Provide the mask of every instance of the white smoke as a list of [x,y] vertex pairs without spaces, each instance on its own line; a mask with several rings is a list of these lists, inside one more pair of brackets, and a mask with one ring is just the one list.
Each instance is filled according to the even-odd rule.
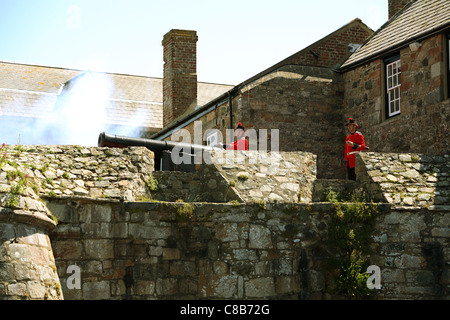
[[139,119],[142,123],[142,110],[137,110],[134,119],[133,127],[127,133],[116,126],[111,126],[106,123],[108,107],[115,88],[113,82],[106,74],[87,71],[66,83],[59,96],[44,95],[30,107],[24,108],[27,103],[25,98],[12,99],[7,106],[4,106],[3,110],[27,110],[31,112],[32,108],[43,108],[49,111],[50,116],[38,118],[27,117],[25,114],[5,117],[5,112],[0,115],[0,143],[36,145],[71,145],[96,146],[99,134],[104,131],[114,134],[136,134],[135,128],[140,126]]

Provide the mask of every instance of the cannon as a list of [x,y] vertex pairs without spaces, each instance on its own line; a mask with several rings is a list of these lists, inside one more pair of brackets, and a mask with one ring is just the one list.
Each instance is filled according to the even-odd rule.
[[[103,132],[99,135],[98,142],[98,147],[109,147],[124,148],[132,146],[138,146],[145,147],[154,153],[155,170],[170,171],[179,171],[192,172],[196,170],[194,158],[196,153],[206,151],[204,150],[210,151],[218,148],[215,147],[207,146],[196,144],[191,144],[179,142],[154,140],[155,139],[135,138],[108,134]],[[171,152],[176,147],[184,152],[180,152],[180,156],[187,155],[191,159],[186,163],[176,164],[172,161]]]

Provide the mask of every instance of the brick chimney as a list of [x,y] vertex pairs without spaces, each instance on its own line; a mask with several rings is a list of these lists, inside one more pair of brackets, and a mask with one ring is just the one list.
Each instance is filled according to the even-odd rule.
[[389,0],[388,7],[389,5],[388,11],[389,9],[389,19],[395,15],[398,12],[407,4],[412,0]]
[[196,44],[198,39],[196,31],[182,30],[173,29],[166,34],[165,33],[162,43],[164,51],[163,57],[164,61],[163,96],[163,123],[164,127],[170,124],[177,118],[183,114],[191,107],[197,105],[197,85],[196,62]]

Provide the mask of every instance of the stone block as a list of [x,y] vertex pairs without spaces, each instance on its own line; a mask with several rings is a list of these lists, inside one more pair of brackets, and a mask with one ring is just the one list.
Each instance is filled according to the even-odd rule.
[[199,276],[198,287],[200,297],[205,297],[220,298],[227,299],[236,297],[238,293],[238,276],[234,275],[203,275]]
[[180,259],[181,254],[179,249],[175,248],[163,248],[163,260],[176,260]]
[[215,235],[216,239],[217,239],[224,242],[233,241],[237,241],[238,239],[238,227],[237,223],[220,223],[222,224],[217,224],[215,228]]
[[14,268],[13,264],[9,263],[1,262],[0,265],[0,277],[1,281],[11,281],[15,279],[14,276]]
[[280,277],[276,278],[275,286],[276,288],[276,293],[279,294],[294,294],[299,292],[300,290],[300,280],[298,276],[294,276],[290,277]]
[[246,281],[245,280],[244,287],[246,297],[251,298],[266,298],[271,297],[275,295],[275,288],[274,279],[271,277],[266,277],[264,278],[257,278]]
[[83,282],[82,287],[83,295],[83,299],[86,300],[108,300],[111,298],[110,287],[110,282],[108,281],[92,281],[90,282]]
[[32,299],[43,299],[45,295],[46,291],[46,287],[39,281],[29,281],[28,284],[28,288],[29,294]]
[[100,239],[90,239],[82,241],[85,251],[86,255],[91,258],[98,259],[110,259],[114,257],[113,242],[112,240]]
[[27,287],[25,283],[19,282],[21,283],[12,283],[7,286],[7,294],[11,296],[24,296],[28,295],[28,292]]
[[262,249],[268,249],[273,247],[271,236],[271,233],[269,229],[263,226],[251,224],[249,231],[249,248]]
[[173,278],[161,278],[156,280],[156,287],[155,289],[158,296],[173,296],[177,294],[179,292],[178,283],[177,279]]
[[138,280],[136,284],[136,293],[139,295],[153,295],[155,292],[155,283],[154,281],[142,280]]

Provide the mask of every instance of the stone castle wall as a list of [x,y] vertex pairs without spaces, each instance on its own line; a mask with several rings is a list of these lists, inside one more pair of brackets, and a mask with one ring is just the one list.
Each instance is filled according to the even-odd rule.
[[357,175],[359,183],[363,185],[372,199],[389,203],[399,206],[425,207],[434,206],[450,206],[450,155],[445,155],[441,156],[435,155],[412,154],[379,153],[369,152],[367,153],[362,153],[357,158]]
[[[45,299],[58,300],[63,298],[63,294],[58,276],[49,233],[56,227],[56,221],[47,208],[32,191],[28,194],[19,192],[15,193],[9,192],[0,192],[0,298],[11,299]],[[12,186],[16,183],[12,177]]]
[[[358,178],[356,185],[336,180],[315,180],[315,155],[307,153],[280,153],[279,164],[259,158],[257,164],[236,161],[201,165],[196,173],[156,173],[152,171],[152,155],[144,148],[115,149],[64,147],[24,147],[20,150],[8,147],[8,161],[3,161],[0,170],[2,193],[1,225],[2,251],[0,292],[4,297],[42,299],[53,297],[69,299],[255,299],[324,299],[341,298],[332,293],[336,271],[329,267],[329,259],[338,253],[328,239],[328,227],[334,205],[323,201],[327,186],[343,192],[353,188],[363,189],[379,203],[369,262],[380,267],[382,288],[374,297],[378,299],[425,299],[448,298],[448,256],[449,213],[448,188],[448,156],[364,153],[357,156]],[[34,183],[12,208],[5,205],[11,186],[21,178],[10,179],[15,171],[26,172]],[[35,265],[40,265],[41,274],[57,270],[51,279],[60,281],[62,296],[58,296],[57,283],[49,281],[36,282]],[[69,286],[75,275],[70,270],[74,265],[80,269],[80,288]],[[203,202],[197,200],[207,196],[207,190],[216,195]],[[83,187],[88,193],[74,193],[77,187]],[[48,245],[47,234],[49,234],[53,251]],[[57,268],[44,264],[53,261]],[[154,177],[159,181],[155,192]]]
[[[87,202],[85,198],[69,202],[64,201],[52,202],[50,207],[60,220],[60,226],[51,236],[65,299],[336,299],[343,298],[334,294],[336,271],[330,264],[330,259],[337,257],[336,248],[327,240],[332,203],[294,204],[251,204],[123,203],[106,200]],[[382,289],[375,293],[375,299],[437,299],[448,298],[448,211],[422,208],[393,208],[385,204],[379,204],[369,263],[380,267]],[[81,271],[81,289],[67,289],[66,279],[72,275],[65,270],[71,265],[78,265]]]

